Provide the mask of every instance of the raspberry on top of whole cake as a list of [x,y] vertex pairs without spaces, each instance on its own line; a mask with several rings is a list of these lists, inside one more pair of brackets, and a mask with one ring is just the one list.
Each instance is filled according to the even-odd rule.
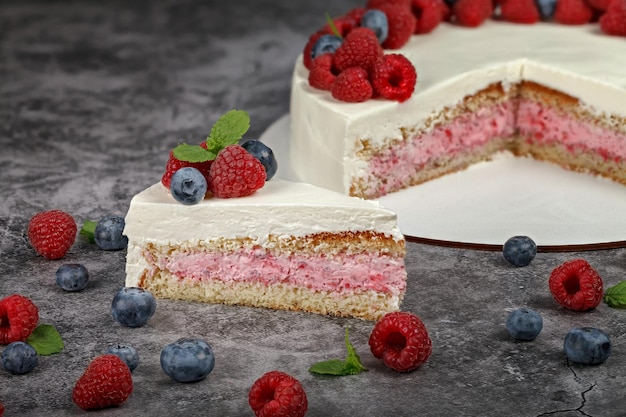
[[327,16],[327,23],[310,36],[303,52],[303,62],[309,73],[309,84],[315,88],[329,91],[335,99],[346,102],[361,102],[376,98],[403,102],[412,95],[417,79],[417,73],[412,63],[402,55],[386,51],[399,49],[407,43],[411,36],[430,33],[442,22],[468,27],[478,27],[488,19],[531,25],[540,21],[546,21],[566,25],[581,25],[597,21],[600,29],[604,34],[615,36],[626,36],[626,0],[368,0],[364,7],[354,8],[344,15],[332,19]]

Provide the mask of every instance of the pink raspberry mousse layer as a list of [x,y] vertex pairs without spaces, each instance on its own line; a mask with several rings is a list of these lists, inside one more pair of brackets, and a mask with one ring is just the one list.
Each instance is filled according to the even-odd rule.
[[[404,292],[406,285],[404,264],[399,260],[386,256],[373,256],[369,254],[359,254],[336,256],[312,255],[303,260],[302,256],[297,257],[274,255],[261,250],[245,250],[240,252],[224,254],[210,253],[201,253],[177,255],[170,257],[161,257],[156,260],[156,268],[169,271],[180,280],[187,279],[199,281],[219,280],[227,283],[240,281],[261,283],[268,286],[274,284],[291,285],[295,287],[303,287],[317,291],[329,291],[340,295],[357,291],[369,290],[398,296]],[[351,271],[348,276],[345,271]]]

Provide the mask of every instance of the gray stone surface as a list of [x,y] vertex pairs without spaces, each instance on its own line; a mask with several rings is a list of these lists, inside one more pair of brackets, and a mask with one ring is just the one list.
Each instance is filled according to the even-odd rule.
[[[407,264],[410,281],[403,308],[423,318],[434,343],[431,359],[415,372],[403,375],[390,370],[372,356],[366,343],[374,323],[299,313],[159,300],[155,316],[144,328],[125,328],[114,322],[108,309],[113,295],[124,283],[125,252],[104,252],[80,238],[63,261],[48,261],[36,255],[23,236],[31,215],[54,207],[70,212],[80,223],[109,214],[125,215],[131,197],[160,178],[169,149],[179,142],[203,139],[217,116],[234,107],[249,111],[252,118],[251,137],[260,135],[275,119],[288,112],[289,83],[293,63],[309,35],[323,23],[325,10],[336,16],[362,1],[307,2],[280,0],[226,2],[191,0],[187,1],[35,2],[3,0],[0,6],[0,297],[19,292],[32,298],[40,308],[41,322],[56,326],[66,343],[61,354],[40,358],[39,366],[28,375],[14,376],[0,369],[0,399],[7,409],[5,416],[70,416],[84,413],[70,402],[73,385],[91,359],[116,342],[136,346],[141,362],[133,375],[135,390],[125,405],[96,413],[103,416],[250,416],[246,393],[254,380],[268,370],[281,369],[301,379],[309,399],[309,416],[625,416],[623,397],[626,392],[626,312],[609,308],[606,304],[588,313],[569,312],[554,304],[546,283],[551,270],[565,260],[583,256],[600,272],[607,286],[626,278],[626,249],[571,253],[540,253],[530,266],[518,269],[507,265],[499,253],[408,244]],[[203,337],[213,346],[217,359],[215,370],[205,381],[179,385],[160,370],[159,355],[163,346],[183,336]],[[611,335],[614,353],[604,365],[589,367],[568,363],[561,348],[568,329],[584,325],[600,327]],[[313,376],[306,369],[316,361],[344,357],[343,336],[346,325],[351,329],[351,339],[369,372],[342,378]],[[508,310],[527,305],[543,314],[544,330],[536,341],[524,344],[509,339],[503,326]],[[82,262],[91,272],[90,286],[78,293],[66,293],[53,282],[56,269],[65,262]]]

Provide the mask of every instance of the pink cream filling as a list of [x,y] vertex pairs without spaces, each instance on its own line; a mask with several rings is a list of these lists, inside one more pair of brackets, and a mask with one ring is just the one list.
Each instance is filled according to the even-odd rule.
[[190,279],[202,282],[217,279],[224,282],[239,282],[243,281],[263,284],[268,286],[279,283],[296,287],[305,287],[312,290],[330,291],[338,293],[353,293],[365,290],[371,290],[396,296],[404,292],[406,285],[406,274],[403,264],[390,257],[384,256],[375,257],[367,254],[345,255],[338,257],[327,257],[323,255],[317,255],[304,258],[292,256],[275,256],[262,250],[250,250],[229,254],[202,253],[178,255],[171,257],[162,257],[156,260],[156,264],[159,269],[168,270],[179,279]]

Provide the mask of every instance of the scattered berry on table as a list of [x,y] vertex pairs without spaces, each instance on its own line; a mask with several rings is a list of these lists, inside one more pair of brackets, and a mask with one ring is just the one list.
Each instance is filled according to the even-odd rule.
[[117,356],[125,362],[131,372],[135,370],[139,363],[139,356],[137,350],[132,346],[116,344],[111,346],[106,349],[105,354],[112,354]]
[[506,329],[510,336],[517,340],[526,341],[533,341],[540,333],[543,326],[543,320],[540,314],[529,308],[520,308],[512,311],[508,316],[506,322]]
[[60,210],[51,210],[35,214],[30,220],[28,228],[28,238],[31,245],[37,253],[49,259],[59,259],[64,257],[76,239],[77,231],[77,226],[73,217],[69,214]]
[[372,354],[377,358],[382,359],[385,365],[399,372],[408,372],[417,368],[427,360],[432,350],[432,344],[426,328],[422,321],[412,313],[404,312],[393,312],[387,314],[376,323],[369,339],[369,344]]
[[18,341],[25,341],[37,326],[39,319],[39,314],[37,306],[28,298],[18,294],[14,294],[0,300],[0,344],[4,345]]
[[125,222],[124,218],[112,215],[108,215],[101,219],[97,225],[94,234],[94,238],[95,242],[100,249],[111,251],[125,249],[128,243],[128,238],[123,233]]
[[6,346],[0,355],[0,360],[4,369],[12,374],[20,375],[29,373],[38,365],[38,356],[36,350],[30,345],[24,342],[18,341],[20,342],[13,342]]
[[598,306],[602,300],[604,292],[603,289],[603,282],[600,276],[585,259],[573,259],[560,265],[553,270],[549,278],[549,287],[552,295],[556,302],[566,308],[577,311],[585,311],[590,310]]
[[170,192],[173,198],[177,201],[183,204],[188,205],[196,204],[203,200],[207,191],[208,185],[206,179],[196,168],[190,167],[184,167],[175,172],[171,177]]
[[306,394],[302,385],[297,379],[286,373],[279,371],[271,371],[264,374],[254,382],[249,392],[248,399],[249,404],[257,417],[285,416],[296,417],[302,417],[306,414],[308,406],[308,402]]
[[340,47],[334,52],[334,65],[339,71],[343,71],[348,68],[355,67],[361,67],[367,71],[371,71],[377,60],[383,56],[383,50],[376,37],[376,34],[369,28],[360,27],[354,29],[349,33]]
[[626,37],[626,1],[622,0],[615,0],[608,3],[606,10],[600,17],[599,21],[601,30],[605,33],[609,35]]
[[242,147],[248,151],[252,155],[262,163],[265,169],[266,173],[266,181],[270,180],[276,173],[278,169],[278,164],[273,152],[271,148],[262,142],[258,140],[253,139],[247,141],[242,144]]
[[72,398],[74,403],[84,410],[90,410],[118,406],[127,400],[133,390],[133,382],[131,373],[125,362],[117,356],[112,354],[105,354],[95,358],[88,366],[83,374],[77,381],[73,389]]
[[1,400],[0,403],[0,417],[4,417],[3,416],[5,409],[3,404]]
[[553,18],[555,22],[562,24],[577,25],[588,23],[592,20],[594,13],[592,8],[583,0],[559,0],[556,6]]
[[87,286],[89,278],[88,271],[84,265],[77,263],[70,264],[64,264],[59,267],[56,272],[56,282],[59,287],[67,291],[73,292],[82,290]]
[[330,54],[325,54],[316,58],[311,65],[308,78],[309,83],[312,87],[323,90],[330,91],[338,73],[338,71],[333,67],[334,55]]
[[577,363],[591,365],[595,365],[600,364],[606,361],[610,355],[611,351],[611,342],[609,337],[606,333],[599,329],[591,327],[575,328],[569,331],[564,340],[564,350],[568,360]]
[[504,243],[502,251],[504,258],[511,264],[519,267],[528,265],[535,257],[537,253],[537,245],[529,236],[513,236]]
[[366,70],[358,66],[345,69],[336,77],[331,88],[331,94],[335,99],[346,102],[364,102],[373,97],[373,88],[369,80],[368,74]]
[[165,374],[175,381],[182,383],[200,381],[210,374],[214,367],[215,363],[215,357],[212,349],[210,345],[201,339],[181,338],[175,342],[167,345],[162,349],[160,357],[160,363]]
[[311,57],[313,60],[317,57],[323,54],[333,54],[342,43],[343,39],[335,35],[329,34],[324,34],[317,39],[313,46],[311,53]]
[[558,0],[535,0],[536,6],[539,12],[542,19],[545,20],[550,20],[553,18],[556,7]]
[[370,9],[365,12],[361,18],[360,23],[361,26],[371,29],[375,33],[378,40],[381,45],[387,38],[389,29],[386,15],[382,11],[375,9]]
[[115,295],[112,301],[111,310],[113,318],[119,323],[128,327],[138,327],[142,326],[148,322],[155,312],[156,308],[156,299],[150,292],[144,289],[136,287],[123,287]]
[[374,66],[372,78],[372,84],[375,91],[381,96],[386,99],[402,102],[410,98],[414,90],[417,79],[417,74],[414,66],[406,57],[400,54],[385,54]]
[[500,6],[501,9],[500,14],[501,18],[509,22],[525,24],[533,24],[539,21],[541,17],[539,12],[535,4],[535,0],[504,0]]
[[211,165],[209,187],[212,193],[219,198],[227,198],[242,197],[250,195],[265,185],[266,175],[265,169],[261,162],[253,156],[240,145],[229,145],[219,152],[216,158]]

